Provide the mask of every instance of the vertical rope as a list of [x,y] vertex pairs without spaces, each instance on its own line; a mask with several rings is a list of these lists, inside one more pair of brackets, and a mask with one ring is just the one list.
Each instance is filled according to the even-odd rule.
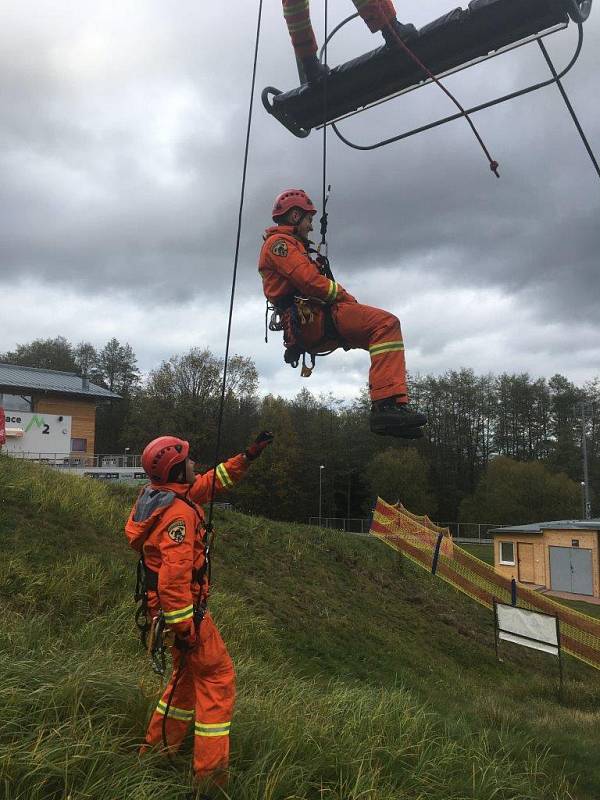
[[[327,203],[327,135],[328,131],[327,127],[328,107],[328,74],[326,73],[323,78],[323,131],[322,154],[322,216],[320,221],[321,227],[321,244],[324,248],[326,254],[327,211],[326,207]],[[327,45],[328,37],[328,0],[325,0],[324,7],[324,35],[323,62],[327,71],[328,61]]]
[[231,335],[232,322],[239,257],[243,214],[244,205],[251,129],[253,113],[253,106],[256,78],[262,16],[263,0],[259,0],[253,66],[247,124],[242,177],[234,262],[231,289],[223,373],[217,427],[217,435],[213,468],[213,475],[208,516],[206,528],[209,535],[212,530],[216,476],[216,467],[219,462],[219,456],[221,444],[224,406]]

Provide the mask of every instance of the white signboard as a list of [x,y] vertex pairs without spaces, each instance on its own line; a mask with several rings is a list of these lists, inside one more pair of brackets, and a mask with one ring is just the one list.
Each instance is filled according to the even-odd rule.
[[500,639],[559,656],[559,636],[557,619],[552,616],[504,604],[496,603],[497,627],[498,635]]
[[36,413],[5,410],[4,414],[6,433],[6,443],[3,448],[4,453],[20,453],[36,455],[45,453],[50,458],[56,456],[68,456],[71,451],[71,417],[44,413]]

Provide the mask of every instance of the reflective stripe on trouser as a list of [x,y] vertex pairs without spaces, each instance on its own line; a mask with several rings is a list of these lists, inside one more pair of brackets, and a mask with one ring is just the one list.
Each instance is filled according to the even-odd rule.
[[[200,776],[227,769],[229,757],[229,733],[235,698],[235,675],[232,662],[224,643],[211,617],[208,613],[200,625],[200,642],[187,654],[182,674],[172,700],[165,726],[169,750],[176,750],[184,739],[191,720],[195,716],[194,759],[194,772]],[[150,721],[146,736],[146,744],[161,747],[164,715],[171,691],[174,677],[181,661],[181,652],[172,647],[174,671],[159,704]],[[195,712],[186,719],[181,718],[193,708]],[[173,714],[174,707],[183,713]]]
[[[310,11],[309,0],[282,0],[284,15],[296,56],[302,59],[317,53],[318,48],[310,17]],[[389,22],[396,18],[396,12],[392,0],[353,0],[355,7],[372,32],[380,31]]]
[[353,348],[359,348],[369,351],[371,358],[371,365],[369,375],[369,386],[371,399],[375,401],[394,396],[407,395],[405,358],[400,323],[394,315],[381,309],[360,304],[343,302],[333,306],[333,315],[336,328],[341,338]]

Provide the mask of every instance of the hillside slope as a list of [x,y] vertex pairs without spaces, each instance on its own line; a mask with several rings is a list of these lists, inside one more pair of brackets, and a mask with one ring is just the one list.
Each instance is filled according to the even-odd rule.
[[[211,607],[237,665],[239,695],[232,736],[233,767],[229,796],[238,800],[482,800],[594,798],[600,795],[598,703],[600,693],[597,673],[567,660],[567,687],[561,703],[556,698],[556,665],[547,657],[512,650],[502,665],[495,661],[491,614],[410,565],[378,542],[226,512],[217,518],[218,537],[214,557],[214,589]],[[135,559],[125,545],[122,529],[133,495],[120,487],[103,486],[4,458],[0,460],[0,533],[5,550],[0,566],[0,599],[4,619],[0,633],[0,797],[17,800],[178,800],[189,792],[189,743],[175,770],[158,756],[140,761],[135,753],[158,689],[134,635],[131,596]]]

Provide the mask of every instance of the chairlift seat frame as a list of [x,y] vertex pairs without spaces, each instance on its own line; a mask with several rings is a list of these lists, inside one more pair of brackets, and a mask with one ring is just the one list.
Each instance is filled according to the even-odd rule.
[[[590,15],[592,0],[472,0],[467,9],[456,8],[422,28],[417,38],[409,42],[410,49],[437,76],[447,75],[534,41],[540,42],[542,37],[567,27],[572,19],[579,26],[580,40],[575,56],[559,78],[571,68],[577,59],[582,44],[582,24]],[[352,146],[337,130],[335,123],[348,116],[431,82],[419,67],[403,49],[383,46],[332,69],[327,79],[316,84],[304,84],[285,93],[271,86],[263,89],[262,98],[266,110],[295,135],[301,138],[308,136],[312,129],[331,123],[339,138]],[[372,149],[455,119],[459,113],[370,146],[357,146],[357,149]],[[477,111],[553,83],[554,78],[468,110]],[[347,22],[357,15],[353,15],[332,31],[327,41]]]

